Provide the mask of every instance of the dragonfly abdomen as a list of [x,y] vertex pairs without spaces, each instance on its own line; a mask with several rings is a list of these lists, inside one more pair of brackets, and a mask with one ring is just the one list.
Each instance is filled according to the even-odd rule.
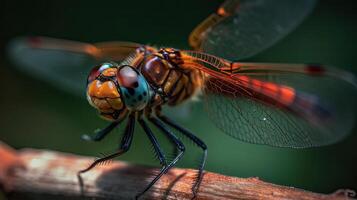
[[222,90],[224,95],[233,98],[241,97],[250,98],[255,101],[280,109],[291,112],[291,113],[302,117],[309,120],[309,123],[316,125],[327,124],[333,116],[333,108],[327,104],[326,104],[319,98],[315,95],[309,93],[298,91],[291,87],[284,85],[266,81],[255,79],[242,75],[236,75],[235,80],[239,81],[235,84],[226,82],[223,84],[222,80],[219,80],[215,78],[210,78],[208,84],[212,87],[209,92],[219,91],[218,89],[219,85],[225,85],[226,87],[220,89]]
[[249,78],[248,76],[244,76],[238,75],[240,76],[236,76],[240,86],[246,89],[246,92],[252,92],[256,93],[256,96],[261,98],[265,100],[269,100],[269,102],[271,102],[275,104],[279,104],[282,106],[291,106],[293,103],[296,97],[296,91],[292,88],[287,86],[281,85],[275,83],[263,81],[256,79]]
[[223,95],[232,98],[237,98],[242,97],[249,98],[255,101],[260,102],[279,109],[288,110],[298,115],[311,119],[320,121],[330,118],[332,114],[331,108],[327,105],[323,104],[315,95],[298,91],[288,86],[283,85],[251,78],[243,75],[236,75],[235,77],[236,83],[227,82],[213,77],[210,77],[207,82],[206,91],[210,93],[217,93],[217,95]]

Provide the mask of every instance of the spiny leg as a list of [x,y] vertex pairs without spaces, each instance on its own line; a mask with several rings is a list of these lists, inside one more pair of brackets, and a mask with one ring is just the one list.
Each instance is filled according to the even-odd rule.
[[96,160],[88,167],[78,172],[78,176],[83,173],[88,171],[95,167],[97,165],[101,163],[114,158],[128,151],[132,141],[134,131],[135,121],[135,116],[134,114],[130,114],[129,117],[125,130],[124,136],[123,136],[119,150],[117,152],[104,157]]
[[86,134],[82,135],[82,139],[88,141],[100,141],[116,127],[121,121],[114,121],[104,128],[97,131],[95,131],[95,135],[93,136],[88,135]]
[[[164,134],[174,148],[172,153],[169,156],[169,160],[173,160],[177,155],[179,151],[177,147],[176,142],[171,139],[173,138],[171,138],[166,134]],[[144,112],[147,119],[152,122],[151,119],[152,117],[151,112],[152,114],[152,109],[150,108],[146,108]],[[166,159],[168,158],[166,155]]]
[[144,131],[147,135],[154,148],[156,155],[156,156],[159,160],[161,165],[162,165],[163,169],[167,164],[165,156],[158,142],[153,133],[146,123],[142,118],[143,117],[139,116],[138,119],[139,124],[141,125],[144,130]]
[[167,173],[167,171],[175,165],[182,157],[185,151],[185,148],[183,144],[170,130],[165,127],[163,123],[156,118],[152,117],[153,116],[148,116],[148,119],[155,125],[164,133],[168,136],[171,141],[175,144],[178,149],[179,153],[176,156],[168,165],[163,168],[160,172],[150,183],[143,191],[136,196],[136,200],[137,199],[147,191],[160,179],[163,174]]
[[170,119],[162,114],[161,112],[161,108],[157,108],[159,109],[156,109],[156,116],[165,123],[174,128],[180,132],[195,143],[197,145],[204,151],[200,165],[198,171],[198,175],[194,185],[193,185],[192,190],[194,197],[192,198],[195,198],[197,194],[198,190],[199,187],[203,177],[203,171],[207,156],[207,147],[205,143],[197,137],[190,131],[182,127],[175,122]]

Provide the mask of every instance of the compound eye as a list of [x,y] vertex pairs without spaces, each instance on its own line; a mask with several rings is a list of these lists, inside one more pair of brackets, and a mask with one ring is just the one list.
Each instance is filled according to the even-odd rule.
[[119,87],[119,91],[122,95],[122,97],[127,109],[133,111],[138,111],[144,109],[148,104],[150,100],[150,89],[148,84],[144,76],[139,73],[136,69],[128,65],[125,65],[120,67],[117,71],[116,77],[118,82]]
[[122,87],[129,88],[137,88],[138,86],[138,79],[139,75],[137,71],[131,67],[129,66],[124,66],[120,68],[117,73],[117,79],[119,83]]
[[89,83],[93,81],[105,70],[109,68],[117,67],[112,63],[104,63],[100,65],[94,67],[89,74],[87,79],[87,83]]

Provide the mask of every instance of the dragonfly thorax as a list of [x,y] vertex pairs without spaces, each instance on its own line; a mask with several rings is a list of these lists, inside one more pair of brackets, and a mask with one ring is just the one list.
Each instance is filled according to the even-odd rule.
[[153,107],[154,106],[165,104],[172,106],[179,104],[193,96],[199,87],[199,73],[197,70],[190,68],[183,68],[175,61],[179,60],[179,53],[170,48],[164,48],[153,54],[146,56],[144,62],[138,68],[149,84],[153,90],[153,98],[151,103]]

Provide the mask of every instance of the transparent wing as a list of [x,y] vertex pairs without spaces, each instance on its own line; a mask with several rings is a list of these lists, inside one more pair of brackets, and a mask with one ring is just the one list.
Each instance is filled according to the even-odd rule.
[[273,146],[299,148],[326,145],[339,141],[348,135],[355,124],[357,95],[357,82],[355,77],[350,73],[336,69],[317,66],[303,65],[268,64],[246,63],[233,63],[207,54],[187,52],[183,54],[184,64],[201,70],[204,74],[204,98],[209,116],[216,125],[225,133],[237,139],[248,142]]
[[101,62],[106,61],[120,61],[133,52],[141,45],[135,43],[123,42],[107,42],[95,44],[90,44],[66,40],[43,37],[23,37],[12,40],[9,44],[8,49],[9,57],[19,69],[40,79],[47,81],[54,86],[65,90],[77,95],[84,96],[86,85],[86,78],[92,67]]
[[290,32],[311,12],[316,2],[315,0],[230,0],[226,0],[218,10],[198,26],[191,34],[189,38],[190,45],[195,49],[199,50],[228,59],[243,59],[258,53],[271,46]]

